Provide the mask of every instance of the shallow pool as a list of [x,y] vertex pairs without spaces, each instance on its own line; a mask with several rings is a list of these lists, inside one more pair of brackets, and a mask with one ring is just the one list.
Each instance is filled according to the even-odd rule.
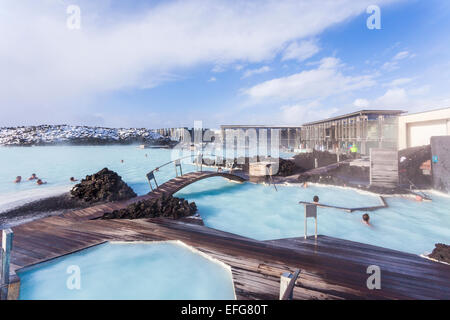
[[230,269],[223,264],[206,257],[179,242],[168,243],[106,243],[37,265],[18,272],[21,281],[20,290],[20,300],[48,299],[54,300],[77,299],[154,299],[160,300],[179,299],[235,299],[234,290]]

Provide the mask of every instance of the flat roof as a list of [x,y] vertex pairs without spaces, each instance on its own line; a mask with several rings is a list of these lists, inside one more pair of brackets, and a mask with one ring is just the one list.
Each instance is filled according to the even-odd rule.
[[312,122],[304,123],[303,126],[313,125],[328,122],[347,118],[359,115],[369,114],[373,114],[394,115],[399,115],[403,113],[405,113],[405,111],[399,110],[361,110],[355,112],[342,115]]
[[300,126],[281,125],[221,125],[222,130],[223,129],[228,128],[278,128],[283,129],[292,128],[296,128],[300,129],[302,127],[299,125]]
[[427,113],[437,112],[441,111],[448,110],[450,111],[450,107],[442,107],[444,108],[433,109],[422,111],[411,113],[407,112],[409,113],[406,114],[402,116],[407,116],[420,114]]

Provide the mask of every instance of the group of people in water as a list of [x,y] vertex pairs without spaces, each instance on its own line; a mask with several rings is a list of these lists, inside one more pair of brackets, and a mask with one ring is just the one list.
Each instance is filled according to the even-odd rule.
[[[34,172],[28,179],[28,181],[32,181],[36,180],[36,184],[39,185],[45,184],[48,182],[44,182],[42,179],[38,178],[36,174]],[[14,182],[16,183],[20,183],[22,182],[22,178],[21,176],[17,176]]]
[[[373,226],[370,223],[370,217],[368,213],[364,213],[362,216],[362,223],[366,224],[368,226]],[[316,194],[313,198],[313,202],[316,204],[319,204],[319,198]],[[303,186],[304,188],[305,186],[306,182]]]
[[[37,177],[37,176],[34,172],[28,179],[28,181],[36,181],[36,184],[39,185],[47,184],[48,183]],[[14,182],[15,183],[20,183],[22,182],[22,178],[21,176],[17,176]],[[74,182],[79,181],[73,177],[69,178],[70,182]]]

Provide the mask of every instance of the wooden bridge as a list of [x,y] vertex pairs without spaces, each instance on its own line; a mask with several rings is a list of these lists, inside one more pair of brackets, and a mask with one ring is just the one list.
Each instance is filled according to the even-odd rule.
[[[151,189],[149,196],[159,198],[164,194],[168,196],[173,194],[193,183],[207,178],[218,177],[222,177],[232,181],[243,182],[249,179],[242,171],[238,170],[226,172],[218,171],[213,171],[211,170],[203,171],[202,156],[196,157],[196,161],[194,164],[196,165],[197,171],[187,173],[183,174],[181,164],[181,160],[185,158],[192,157],[190,156],[185,157],[170,161],[152,170],[146,175]],[[174,164],[176,177],[160,185],[158,185],[155,174],[161,168],[170,164]]]
[[245,182],[247,179],[241,175],[229,173],[210,171],[200,171],[196,172],[192,172],[179,176],[168,181],[159,186],[149,194],[159,198],[164,192],[167,195],[172,195],[187,186],[198,181],[208,178],[217,177],[221,177],[225,178],[229,180],[240,182]]

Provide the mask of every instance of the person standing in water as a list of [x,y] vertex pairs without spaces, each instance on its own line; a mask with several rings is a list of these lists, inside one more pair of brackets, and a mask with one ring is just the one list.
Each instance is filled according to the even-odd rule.
[[313,202],[316,203],[320,202],[319,201],[319,198],[316,194],[313,198]]
[[22,178],[21,176],[17,176],[14,182],[15,183],[20,183]]

